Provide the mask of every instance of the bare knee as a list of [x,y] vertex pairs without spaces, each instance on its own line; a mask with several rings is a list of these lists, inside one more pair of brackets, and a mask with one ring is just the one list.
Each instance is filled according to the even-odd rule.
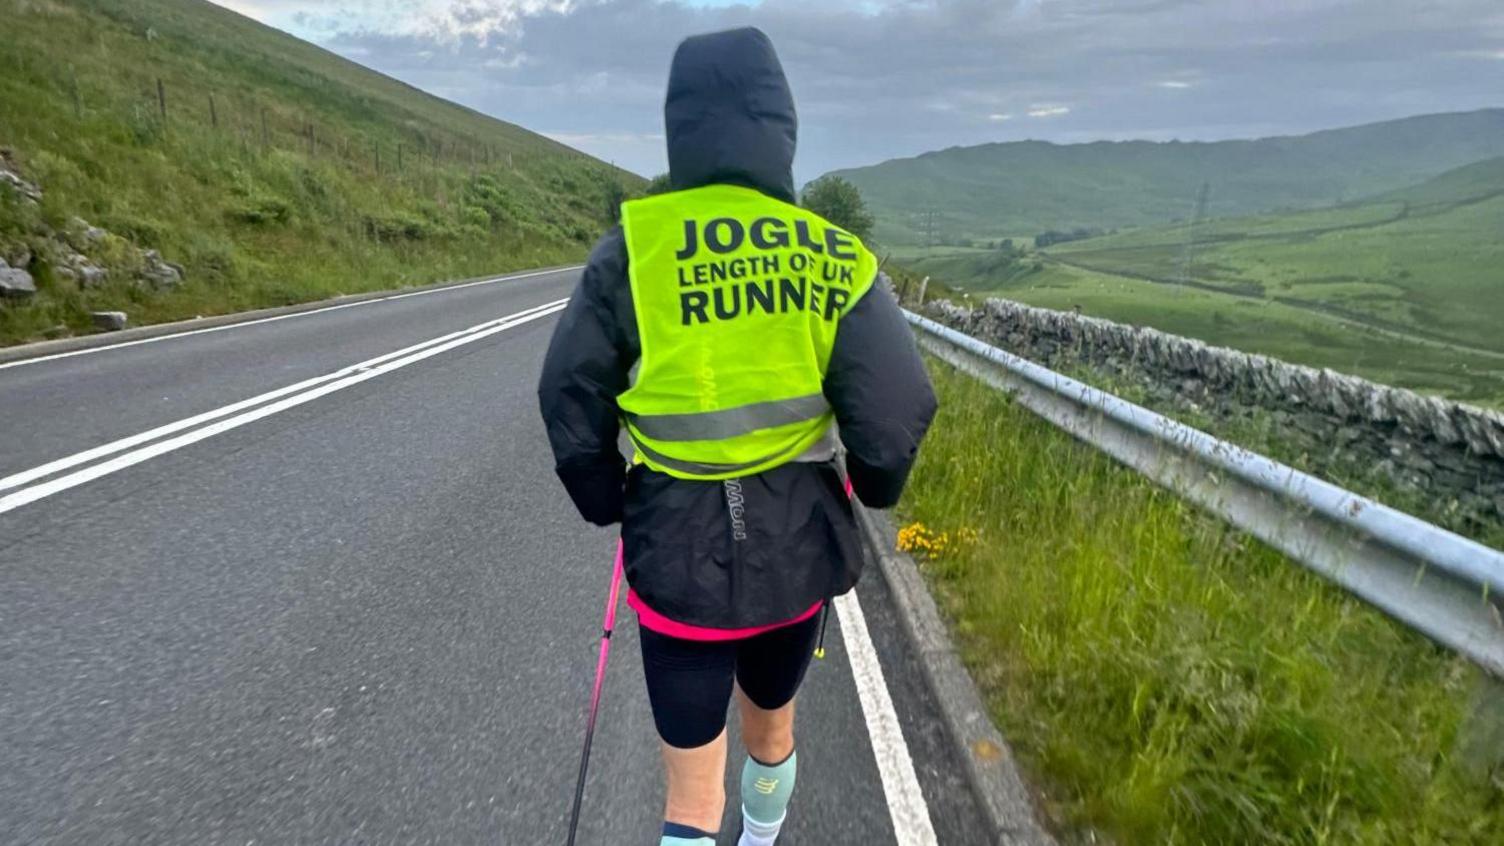
[[779,763],[791,754],[794,748],[793,724],[794,720],[794,701],[779,708],[771,710],[761,708],[749,700],[743,693],[738,698],[741,717],[741,734],[748,753],[756,759],[765,763]]

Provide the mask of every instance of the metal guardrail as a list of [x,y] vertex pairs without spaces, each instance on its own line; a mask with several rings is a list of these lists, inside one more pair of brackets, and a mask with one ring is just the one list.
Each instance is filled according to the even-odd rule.
[[906,317],[918,330],[919,343],[931,353],[987,383],[1011,393],[1026,408],[1302,563],[1411,627],[1476,662],[1494,676],[1504,678],[1504,553],[1500,552],[1035,364],[907,310]]

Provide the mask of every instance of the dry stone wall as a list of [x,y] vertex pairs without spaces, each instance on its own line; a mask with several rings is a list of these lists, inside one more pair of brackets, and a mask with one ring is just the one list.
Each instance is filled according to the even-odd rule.
[[1267,357],[1219,347],[1152,329],[993,299],[971,310],[940,300],[926,308],[932,317],[974,337],[1059,371],[1082,367],[1142,386],[1157,405],[1167,404],[1225,421],[1246,420],[1254,410],[1271,416],[1282,444],[1310,456],[1313,471],[1326,476],[1334,468],[1382,478],[1403,490],[1414,492],[1437,509],[1423,518],[1460,517],[1465,524],[1496,527],[1504,523],[1504,415],[1322,369],[1300,366]]

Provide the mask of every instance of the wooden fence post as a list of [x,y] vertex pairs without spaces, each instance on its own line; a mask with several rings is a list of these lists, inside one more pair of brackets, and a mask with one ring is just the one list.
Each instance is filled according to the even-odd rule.
[[161,78],[157,78],[157,90],[160,116],[165,128],[168,118],[164,84]]
[[403,145],[399,142],[397,145],[397,160],[396,158],[397,166],[397,170],[399,174],[403,171]]
[[217,111],[214,97],[211,91],[208,96],[208,101],[211,120],[211,128],[218,129]]
[[263,149],[269,145],[269,133],[267,112],[264,106],[260,109],[261,117],[261,137]]

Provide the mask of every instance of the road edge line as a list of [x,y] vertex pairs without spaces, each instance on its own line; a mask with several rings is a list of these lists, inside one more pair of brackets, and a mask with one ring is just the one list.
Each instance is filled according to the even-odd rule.
[[925,682],[937,703],[949,738],[997,845],[1055,846],[1055,841],[1041,821],[1032,797],[1019,772],[1010,746],[993,723],[973,679],[963,665],[915,562],[896,548],[894,531],[885,514],[858,505],[854,508],[864,544],[876,560],[898,610],[903,630],[920,664]]
[[869,743],[878,769],[889,817],[898,846],[937,846],[938,842],[928,804],[916,774],[912,756],[903,733],[879,657],[874,646],[857,593],[850,591],[833,599],[840,630],[867,731]]
[[501,282],[516,277],[574,270],[584,265],[562,265],[541,268],[521,269],[501,274],[491,274],[455,280],[446,280],[420,285],[357,293],[294,304],[141,326],[113,332],[108,331],[53,340],[47,340],[0,347],[0,365],[10,365],[35,359],[210,329],[230,326],[377,300],[467,286],[490,280]]

